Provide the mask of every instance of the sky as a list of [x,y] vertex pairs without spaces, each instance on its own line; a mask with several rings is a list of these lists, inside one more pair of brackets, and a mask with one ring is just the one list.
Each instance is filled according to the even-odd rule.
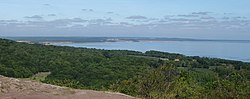
[[77,36],[88,37],[93,36],[98,37],[102,36],[109,37],[153,37],[186,38],[222,39],[229,39],[250,40],[250,0],[0,0],[0,36]]

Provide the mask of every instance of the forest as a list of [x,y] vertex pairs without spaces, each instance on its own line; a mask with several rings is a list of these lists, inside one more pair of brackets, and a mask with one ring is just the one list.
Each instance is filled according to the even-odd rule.
[[175,99],[192,98],[196,99],[205,98],[213,99],[222,98],[222,99],[235,98],[246,99],[250,97],[250,63],[232,60],[194,56],[189,56],[173,53],[154,51],[141,52],[125,50],[107,50],[84,48],[76,48],[72,47],[21,43],[5,39],[0,39],[0,74],[8,77],[23,78],[27,78],[41,72],[51,72],[45,79],[40,81],[45,83],[63,86],[80,89],[88,89],[110,91],[119,92],[140,98],[153,99],[160,99],[177,98]]

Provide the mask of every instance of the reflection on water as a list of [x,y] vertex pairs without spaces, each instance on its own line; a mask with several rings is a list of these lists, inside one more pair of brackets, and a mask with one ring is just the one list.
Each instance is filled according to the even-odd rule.
[[107,49],[112,49],[133,50],[140,51],[144,52],[150,50],[155,50],[167,52],[178,53],[191,56],[202,56],[219,58],[232,59],[237,60],[246,61],[250,62],[250,43],[248,42],[219,42],[199,41],[164,41],[160,42],[108,42],[88,43],[83,43],[63,44],[54,44],[56,45],[63,46],[84,47],[90,48]]

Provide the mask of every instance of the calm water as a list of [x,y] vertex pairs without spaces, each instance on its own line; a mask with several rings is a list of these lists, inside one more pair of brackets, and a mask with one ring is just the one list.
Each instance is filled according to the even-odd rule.
[[164,41],[160,42],[109,42],[89,43],[84,43],[64,44],[54,44],[56,45],[63,46],[84,47],[90,48],[107,49],[112,49],[133,50],[140,51],[144,52],[150,50],[156,50],[161,51],[174,53],[178,53],[191,56],[204,56],[208,57],[221,58],[228,59],[245,61],[250,62],[250,42],[224,42],[194,41]]

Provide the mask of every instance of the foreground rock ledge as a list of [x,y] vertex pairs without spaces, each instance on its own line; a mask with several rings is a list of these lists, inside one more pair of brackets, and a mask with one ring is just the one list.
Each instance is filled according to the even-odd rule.
[[0,75],[0,99],[133,99],[135,98],[124,94],[119,93],[107,92],[102,91],[84,90],[72,89],[64,87],[57,86],[48,84],[44,84],[39,82],[34,81],[30,81],[21,79],[21,80],[18,79],[5,77]]

